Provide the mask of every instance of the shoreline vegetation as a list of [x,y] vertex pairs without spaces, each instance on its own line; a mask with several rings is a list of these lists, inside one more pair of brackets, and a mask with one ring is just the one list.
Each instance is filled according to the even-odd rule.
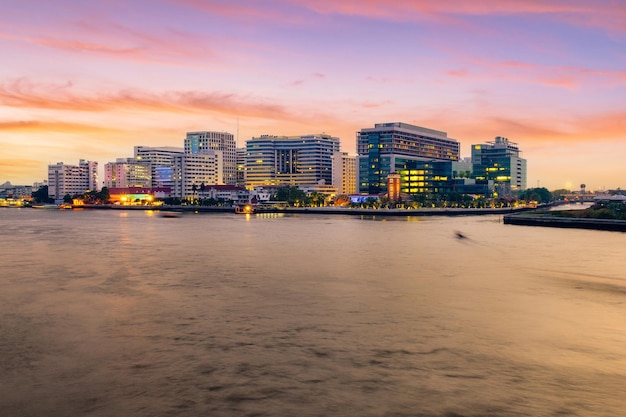
[[553,211],[542,209],[532,211],[525,213],[517,213],[505,215],[503,219],[504,224],[527,226],[536,226],[566,228],[571,228],[626,232],[626,204],[619,202],[604,202],[595,204],[593,206],[583,210],[553,210]]

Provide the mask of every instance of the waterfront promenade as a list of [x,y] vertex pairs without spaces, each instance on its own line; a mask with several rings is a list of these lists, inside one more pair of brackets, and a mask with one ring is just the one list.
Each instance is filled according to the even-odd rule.
[[[443,208],[397,209],[387,209],[332,207],[293,207],[275,208],[265,207],[261,209],[255,208],[254,213],[312,214],[339,215],[382,216],[464,216],[487,215],[502,215],[527,211],[536,210],[533,208]],[[83,205],[72,207],[76,209],[101,209],[124,210],[144,210],[212,213],[235,213],[237,208],[233,207],[199,206],[189,205],[135,206],[108,205]]]

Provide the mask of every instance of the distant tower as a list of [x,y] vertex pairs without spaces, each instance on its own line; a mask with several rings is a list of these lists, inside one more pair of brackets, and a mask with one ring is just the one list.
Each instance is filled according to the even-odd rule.
[[586,190],[586,184],[582,184],[580,185],[581,193],[584,194]]

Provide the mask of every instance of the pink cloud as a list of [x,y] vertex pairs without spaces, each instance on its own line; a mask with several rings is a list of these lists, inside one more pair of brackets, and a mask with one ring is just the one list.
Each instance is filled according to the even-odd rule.
[[333,0],[285,0],[285,3],[298,5],[309,9],[321,14],[337,14],[397,21],[421,21],[426,19],[452,23],[459,22],[453,17],[467,15],[510,15],[541,14],[556,20],[566,21],[574,25],[607,28],[623,32],[626,28],[623,22],[626,15],[626,6],[619,2],[604,2],[600,4],[583,1],[551,0],[524,0],[514,1],[486,0],[478,2],[472,2],[464,0],[449,0],[443,1],[421,0],[345,0],[340,2]]
[[457,78],[471,78],[484,80],[497,79],[571,89],[593,82],[594,85],[623,85],[626,81],[626,70],[596,70],[571,66],[552,66],[516,61],[493,61],[466,55],[461,58],[466,64],[478,68],[475,72],[465,68],[441,71],[444,75]]
[[[12,82],[0,83],[0,104],[11,107],[22,108],[33,108],[77,112],[116,112],[127,110],[181,114],[193,114],[210,113],[223,115],[282,120],[288,118],[300,118],[305,121],[312,117],[310,111],[303,109],[301,114],[295,114],[285,105],[276,103],[274,99],[253,97],[229,93],[193,91],[167,91],[159,93],[152,93],[137,89],[88,93],[77,91],[72,83],[58,84],[35,84],[23,78]],[[325,119],[332,119],[332,115],[325,115]]]
[[209,57],[215,59],[217,54],[210,46],[219,42],[222,47],[226,40],[220,39],[213,39],[206,36],[188,33],[178,30],[170,30],[165,27],[152,32],[136,30],[109,20],[105,17],[100,17],[96,20],[79,20],[72,22],[65,22],[61,25],[57,22],[52,21],[45,29],[45,34],[39,26],[19,25],[9,23],[4,25],[0,38],[16,41],[76,54],[87,54],[130,61],[185,64]]
[[470,76],[470,72],[466,69],[461,69],[459,70],[450,70],[445,72],[445,74],[446,74],[453,77],[462,78],[467,78]]

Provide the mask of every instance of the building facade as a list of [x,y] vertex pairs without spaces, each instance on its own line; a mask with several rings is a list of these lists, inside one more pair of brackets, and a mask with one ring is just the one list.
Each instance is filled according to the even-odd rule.
[[148,188],[152,186],[152,181],[151,166],[149,162],[132,158],[119,158],[114,162],[105,164],[104,171],[104,186],[111,188],[122,188],[137,187]]
[[401,192],[410,194],[439,192],[440,182],[445,181],[450,174],[441,172],[436,162],[443,161],[458,161],[460,157],[460,145],[458,141],[447,137],[448,133],[399,122],[376,124],[374,128],[365,128],[357,133],[358,168],[358,192],[362,194],[377,195],[387,193],[387,178],[392,172],[401,175]]
[[288,185],[303,186],[321,184],[331,185],[333,181],[332,174],[333,154],[340,150],[340,139],[327,134],[312,134],[301,136],[279,136],[263,135],[246,142],[246,188],[251,189],[262,186]]
[[473,177],[477,180],[493,181],[495,188],[499,195],[503,197],[511,195],[513,193],[527,188],[527,161],[520,157],[521,152],[517,144],[504,137],[497,136],[495,140],[482,144],[472,145],[471,152],[472,150]]
[[194,154],[184,153],[174,158],[174,181],[173,196],[181,198],[196,198],[203,185],[219,185],[223,184],[223,165],[222,167],[223,156],[221,151],[207,152],[200,154]]
[[99,190],[98,181],[98,163],[93,161],[86,161],[81,159],[78,165],[68,165],[61,162],[48,166],[48,196],[53,199],[58,200],[69,194],[70,196],[78,194],[83,194],[87,191]]
[[174,188],[175,166],[174,162],[176,157],[184,154],[184,149],[179,147],[170,147],[166,146],[162,147],[134,146],[134,159],[140,162],[147,162],[150,166],[151,188]]
[[344,152],[335,152],[332,157],[332,184],[336,189],[338,194],[344,194],[349,195],[357,193],[357,169],[356,156],[351,156]]
[[188,154],[197,154],[210,153],[214,151],[220,151],[223,156],[223,177],[220,182],[227,185],[236,185],[237,181],[237,162],[236,145],[234,135],[226,132],[204,131],[188,132],[184,141],[184,152]]
[[245,187],[245,183],[246,161],[246,151],[245,147],[243,148],[236,148],[236,163],[237,167],[236,176],[236,185],[241,187]]

